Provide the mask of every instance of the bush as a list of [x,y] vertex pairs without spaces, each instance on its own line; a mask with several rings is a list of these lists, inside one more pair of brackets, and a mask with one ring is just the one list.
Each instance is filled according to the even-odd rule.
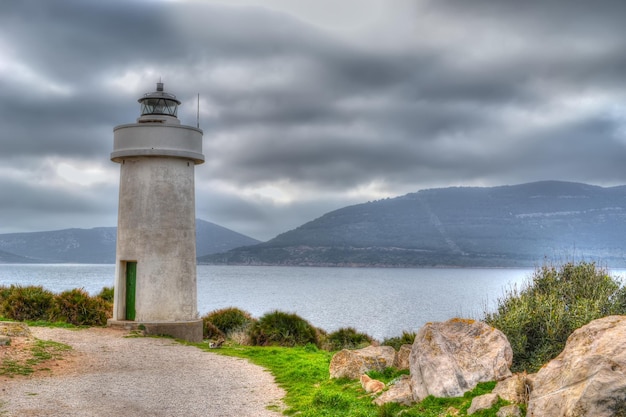
[[54,294],[40,286],[26,286],[13,285],[7,290],[2,290],[4,299],[2,302],[2,313],[7,319],[22,321],[29,320],[33,321],[42,320],[48,320],[54,303]]
[[561,352],[569,335],[575,330],[593,320],[612,314],[624,314],[626,302],[626,291],[617,280],[610,277],[604,269],[599,268],[593,263],[583,262],[576,264],[570,262],[559,267],[543,266],[535,271],[530,281],[519,292],[515,287],[507,293],[503,299],[499,299],[496,312],[485,314],[485,322],[502,331],[507,337],[512,347],[514,356],[512,370],[534,372]]
[[416,332],[411,332],[403,331],[402,336],[385,339],[382,343],[383,346],[392,346],[397,351],[399,351],[402,345],[408,344],[413,345],[416,336]]
[[324,349],[334,351],[344,349],[356,349],[365,347],[371,344],[373,340],[369,335],[357,332],[355,328],[349,327],[347,328],[341,328],[338,330],[327,335],[323,344]]
[[203,339],[225,339],[226,335],[218,328],[211,322],[207,320],[203,316]]
[[111,317],[112,309],[112,304],[99,296],[91,297],[84,289],[74,289],[65,291],[57,295],[54,299],[54,306],[51,313],[51,318],[57,321],[63,321],[75,325],[102,326],[106,325],[108,317]]
[[3,303],[5,299],[9,296],[12,290],[11,287],[9,287],[2,285],[4,286],[0,286],[0,316],[4,315],[3,310]]
[[310,343],[318,346],[317,329],[305,320],[297,315],[278,311],[274,311],[263,316],[256,322],[251,325],[249,332],[250,339],[252,344],[260,346],[275,345],[292,347],[295,346],[304,346]]
[[95,296],[101,298],[106,301],[110,303],[114,303],[114,287],[103,287],[101,291]]
[[232,333],[237,331],[246,330],[247,328],[254,320],[249,313],[234,307],[222,308],[224,309],[215,310],[202,317],[206,328],[206,323],[210,323],[218,329],[224,336],[228,337]]

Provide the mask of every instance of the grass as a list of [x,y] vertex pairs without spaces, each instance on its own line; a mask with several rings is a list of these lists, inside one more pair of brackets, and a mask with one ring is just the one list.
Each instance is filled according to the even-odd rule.
[[29,375],[33,373],[39,365],[48,360],[55,359],[61,359],[65,351],[72,350],[70,346],[60,343],[52,341],[46,341],[37,339],[30,348],[28,354],[19,356],[21,358],[4,358],[0,366],[0,375],[11,377],[18,375]]
[[[318,349],[314,344],[303,347],[254,347],[237,345],[209,351],[223,355],[244,358],[269,370],[274,375],[276,382],[287,392],[283,400],[287,408],[281,411],[287,416],[318,417],[432,417],[465,416],[473,398],[492,391],[496,382],[479,384],[475,389],[458,398],[439,398],[429,397],[418,404],[408,407],[395,404],[387,404],[382,407],[372,404],[372,397],[363,391],[358,380],[329,379],[329,365],[333,353]],[[381,373],[370,373],[371,376],[386,383],[407,372],[388,369]],[[495,417],[498,408],[508,403],[501,401],[494,408],[472,414],[478,417]],[[208,351],[206,344],[195,344]]]

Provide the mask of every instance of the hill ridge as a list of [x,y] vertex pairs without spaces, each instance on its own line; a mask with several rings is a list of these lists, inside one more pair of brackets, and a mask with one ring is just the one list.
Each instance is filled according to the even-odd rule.
[[626,186],[603,187],[581,183],[549,180],[522,184],[491,187],[455,187],[427,189],[397,197],[348,206],[328,213],[263,243],[200,258],[199,262],[236,264],[330,266],[460,266],[501,267],[534,266],[546,259],[562,257],[580,257],[613,265],[624,265],[623,237],[626,233]]

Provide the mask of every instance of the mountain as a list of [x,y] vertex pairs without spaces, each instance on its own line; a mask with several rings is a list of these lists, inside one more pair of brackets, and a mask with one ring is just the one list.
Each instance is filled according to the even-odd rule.
[[34,261],[30,258],[28,258],[2,251],[0,251],[0,263],[31,263]]
[[626,186],[606,188],[584,184],[554,181],[544,181],[511,186],[488,187],[458,187],[424,190],[399,197],[351,206],[331,212],[262,244],[234,249],[226,253],[206,256],[199,259],[201,263],[342,266],[395,266],[399,267],[436,266],[493,267],[536,266],[547,260],[568,260],[580,258],[613,266],[625,266],[626,218]]
[[[62,263],[115,263],[116,241],[116,227],[99,227],[90,229],[69,229],[54,231],[23,233],[0,234],[0,263],[28,263],[39,262]],[[204,255],[226,251],[239,246],[257,244],[259,241],[210,222],[196,219],[196,245],[198,255]]]

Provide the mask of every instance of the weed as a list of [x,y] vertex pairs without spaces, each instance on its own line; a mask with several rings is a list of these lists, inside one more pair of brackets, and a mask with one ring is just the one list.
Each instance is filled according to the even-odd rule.
[[576,329],[596,319],[612,314],[624,314],[626,310],[626,289],[620,286],[619,282],[608,275],[604,269],[598,268],[592,263],[582,262],[578,264],[568,263],[558,267],[545,265],[535,271],[530,281],[520,290],[513,288],[498,303],[497,312],[485,314],[485,322],[502,331],[507,337],[513,350],[513,363],[512,370],[534,372],[561,352],[569,335]]
[[8,290],[3,289],[2,313],[6,318],[19,321],[32,320],[49,320],[51,310],[54,304],[54,294],[40,286],[27,286],[11,285]]
[[356,349],[365,347],[371,344],[373,340],[370,336],[364,333],[360,333],[355,329],[351,327],[342,328],[327,335],[324,339],[322,345],[326,350],[335,351],[343,349]]
[[103,287],[102,289],[96,296],[101,298],[110,303],[113,303],[114,299],[114,287]]
[[215,310],[202,317],[204,324],[204,337],[208,338],[229,337],[233,332],[245,331],[254,320],[249,313],[240,309],[233,307],[229,307],[223,309]]
[[75,289],[65,291],[55,296],[54,305],[51,312],[51,316],[61,320],[78,326],[82,325],[101,326],[105,325],[112,309],[111,303],[100,297],[91,297],[83,288]]
[[310,343],[318,345],[317,329],[305,320],[297,315],[278,311],[274,311],[263,316],[250,327],[249,333],[251,341],[254,345],[263,346],[273,345],[286,346],[302,346]]
[[12,377],[16,375],[29,375],[36,371],[38,365],[48,360],[55,359],[61,359],[65,351],[72,350],[70,346],[51,341],[45,341],[37,339],[31,347],[29,357],[19,359],[5,358],[0,365],[0,375]]
[[403,331],[402,336],[398,337],[394,337],[385,339],[382,343],[383,346],[392,346],[397,351],[399,351],[402,345],[408,344],[413,345],[416,336],[416,332],[411,332]]

